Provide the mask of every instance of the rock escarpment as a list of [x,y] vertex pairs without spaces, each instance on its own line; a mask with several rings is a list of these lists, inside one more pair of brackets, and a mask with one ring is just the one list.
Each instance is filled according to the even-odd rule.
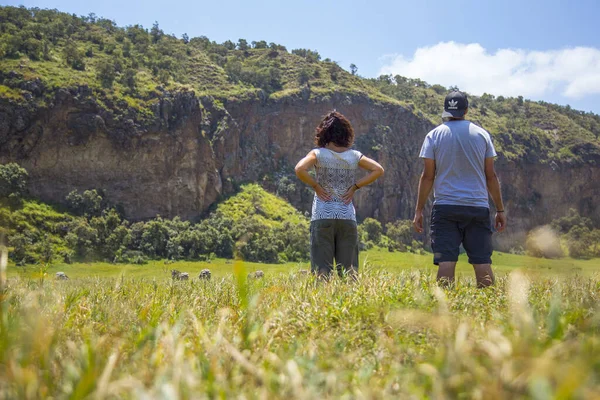
[[140,219],[159,215],[170,216],[179,215],[185,218],[192,218],[212,204],[221,193],[221,180],[216,168],[216,159],[209,140],[202,134],[202,116],[198,100],[192,92],[167,93],[152,104],[154,115],[143,125],[134,121],[135,115],[118,115],[95,98],[87,87],[57,91],[52,102],[47,107],[36,109],[4,103],[0,108],[4,123],[0,128],[1,162],[16,161],[30,172],[30,192],[45,201],[60,203],[71,190],[103,189],[110,202],[122,206],[129,218]]
[[[97,99],[86,86],[70,90],[60,89],[41,107],[1,100],[0,109],[0,162],[16,161],[30,172],[30,192],[45,201],[62,202],[70,191],[95,188],[104,190],[109,201],[122,207],[127,218],[138,220],[156,216],[194,218],[202,214],[222,196],[234,192],[239,183],[251,181],[260,182],[276,191],[304,211],[309,211],[312,195],[293,176],[293,165],[311,149],[314,129],[323,114],[335,107],[353,122],[356,134],[356,148],[384,165],[386,173],[382,180],[356,194],[356,204],[359,218],[374,217],[383,222],[411,218],[421,169],[418,153],[424,136],[433,126],[431,122],[402,106],[374,101],[366,96],[335,94],[318,96],[302,93],[295,97],[269,99],[264,96],[240,101],[218,102],[209,97],[199,99],[191,92],[162,93],[152,100],[150,115],[142,115],[125,104],[113,105]],[[572,207],[600,223],[600,160],[593,157],[586,161],[568,165],[526,161],[507,161],[501,154],[497,163],[513,232],[523,231],[563,215]]]

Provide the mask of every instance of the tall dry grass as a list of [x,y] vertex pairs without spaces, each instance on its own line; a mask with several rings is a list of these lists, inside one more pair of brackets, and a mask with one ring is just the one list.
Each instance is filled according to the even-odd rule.
[[533,281],[521,274],[499,277],[496,287],[480,291],[470,279],[450,291],[439,290],[431,275],[421,272],[388,273],[369,269],[355,283],[337,279],[326,283],[293,274],[248,281],[242,266],[237,266],[238,275],[206,282],[195,281],[183,282],[125,279],[85,279],[66,281],[10,279],[2,299],[0,321],[0,398],[96,398],[307,398],[473,398],[486,399],[517,398],[594,398],[600,391],[600,314],[598,310],[600,278],[576,277]]

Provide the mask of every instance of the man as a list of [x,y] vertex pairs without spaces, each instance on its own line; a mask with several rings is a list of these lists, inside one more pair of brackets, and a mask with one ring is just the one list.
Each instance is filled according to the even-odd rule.
[[496,208],[495,227],[498,232],[503,231],[506,225],[506,218],[500,188],[500,184],[494,168],[494,159],[497,155],[488,132],[465,119],[468,109],[468,98],[463,92],[454,91],[446,95],[442,117],[445,122],[428,133],[421,149],[420,156],[424,161],[424,168],[419,184],[418,197],[413,224],[417,232],[423,232],[423,209],[432,188],[434,189],[434,204],[431,217],[431,238],[434,255],[434,264],[438,266],[437,281],[445,287],[454,283],[455,269],[461,242],[475,271],[478,287],[486,287],[494,284],[494,277],[491,266],[492,244],[492,234],[488,196],[489,191]]

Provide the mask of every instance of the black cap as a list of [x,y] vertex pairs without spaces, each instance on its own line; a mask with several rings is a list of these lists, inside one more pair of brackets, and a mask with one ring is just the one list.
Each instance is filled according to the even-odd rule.
[[448,94],[445,99],[444,104],[444,111],[442,114],[442,118],[462,118],[464,115],[468,107],[468,100],[466,94],[459,91],[453,91]]

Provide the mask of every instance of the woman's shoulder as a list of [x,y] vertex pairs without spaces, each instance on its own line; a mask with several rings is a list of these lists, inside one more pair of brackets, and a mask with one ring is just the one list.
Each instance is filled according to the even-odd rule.
[[359,161],[363,156],[363,154],[359,151],[354,149],[350,150],[350,151],[356,160],[357,161]]
[[346,162],[350,162],[354,161],[358,162],[363,155],[359,150],[349,149],[342,152],[338,152],[324,147],[320,147],[310,150],[319,158],[345,160]]

